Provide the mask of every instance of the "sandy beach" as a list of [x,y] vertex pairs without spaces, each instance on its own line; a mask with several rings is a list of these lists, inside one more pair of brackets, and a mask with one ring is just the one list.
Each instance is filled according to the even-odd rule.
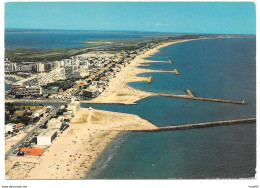
[[25,177],[25,179],[80,179],[84,178],[92,164],[105,147],[121,130],[152,129],[156,129],[156,126],[136,115],[105,111],[93,109],[81,108],[71,122],[70,126],[66,131],[54,140],[54,142],[43,155],[38,163]]
[[137,101],[147,97],[155,95],[154,93],[139,90],[128,86],[128,83],[132,82],[143,81],[148,81],[148,77],[138,77],[137,75],[142,73],[153,72],[168,72],[166,71],[154,70],[148,69],[144,69],[137,67],[142,65],[142,63],[153,63],[153,61],[146,60],[144,59],[158,52],[160,48],[168,46],[172,44],[188,41],[190,40],[178,40],[180,41],[168,42],[160,45],[154,48],[149,50],[143,54],[138,56],[133,60],[132,60],[130,64],[125,67],[123,67],[121,71],[117,73],[115,78],[112,78],[109,82],[109,84],[104,92],[96,98],[92,100],[88,101],[80,101],[83,103],[114,103],[131,104],[135,104]]
[[[94,161],[112,139],[121,131],[144,129],[156,129],[156,126],[136,115],[121,113],[85,108],[81,108],[72,120],[69,128],[55,139],[53,143],[40,158],[38,157],[33,159],[33,165],[27,161],[24,164],[22,158],[13,157],[7,160],[6,177],[13,179],[83,179]],[[163,72],[163,71],[138,68],[141,64],[147,62],[152,63],[152,61],[144,60],[146,58],[156,53],[161,48],[175,43],[187,41],[188,40],[181,40],[162,44],[136,57],[132,62],[117,73],[115,78],[111,79],[107,88],[100,96],[90,101],[86,101],[84,102],[99,103],[111,103],[134,104],[139,100],[156,94],[149,92],[141,91],[128,86],[128,82],[144,81],[148,81],[148,77],[138,77],[137,74],[149,72]],[[19,165],[24,168],[22,175],[20,171],[12,170],[11,167],[16,161],[23,162]]]

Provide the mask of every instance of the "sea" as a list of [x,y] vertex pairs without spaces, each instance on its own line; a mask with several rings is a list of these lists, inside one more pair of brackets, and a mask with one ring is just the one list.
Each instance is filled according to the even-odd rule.
[[95,42],[108,40],[109,41],[117,39],[145,39],[151,37],[158,37],[167,35],[163,33],[145,32],[133,32],[99,31],[79,31],[57,30],[13,30],[7,29],[5,32],[5,49],[13,49],[23,47],[27,47],[43,49],[62,48],[82,48],[87,47],[87,42]]
[[[175,44],[161,48],[159,52],[146,59],[159,61],[154,63],[143,63],[151,66],[143,66],[139,68],[162,70],[169,70],[178,69],[181,75],[176,75],[172,73],[146,73],[138,76],[154,76],[151,84],[144,82],[137,82],[129,83],[129,86],[145,91],[178,94],[186,94],[185,89],[190,89],[195,96],[232,100],[247,101],[246,105],[213,102],[166,97],[149,97],[139,101],[134,105],[106,104],[80,104],[85,108],[92,107],[97,109],[135,114],[158,126],[183,125],[189,123],[194,123],[256,117],[256,38],[219,38],[217,39],[208,39],[196,40]],[[85,178],[90,179],[204,179],[227,178],[250,178],[255,177],[256,159],[256,123],[248,123],[208,128],[159,132],[129,132],[121,133],[112,140],[94,163]],[[18,32],[5,32],[5,49],[13,49],[21,46],[43,48],[78,48],[87,46],[83,41],[92,41],[117,38],[140,39],[151,35],[144,33],[127,33],[77,32],[73,31],[67,32],[22,31]],[[160,62],[171,60],[173,64]]]
[[[139,76],[154,76],[151,84],[144,82],[138,82],[128,83],[132,87],[146,91],[179,94],[185,94],[185,89],[190,89],[195,96],[224,99],[246,101],[246,105],[224,103],[163,97],[149,97],[139,101],[134,105],[106,104],[81,104],[82,107],[92,107],[98,109],[135,114],[158,126],[183,125],[182,124],[256,117],[256,43],[255,38],[223,38],[219,39],[211,39],[195,40],[176,44],[163,48],[157,53],[146,59],[161,61],[171,60],[173,64],[160,62],[150,63],[150,67],[141,67],[146,69],[167,70],[178,69],[181,74],[177,75],[170,73],[147,73]],[[204,179],[227,178],[250,178],[255,177],[256,159],[256,123],[246,124],[248,123],[200,129],[145,133],[138,132],[122,133],[115,138],[97,159],[85,179]]]

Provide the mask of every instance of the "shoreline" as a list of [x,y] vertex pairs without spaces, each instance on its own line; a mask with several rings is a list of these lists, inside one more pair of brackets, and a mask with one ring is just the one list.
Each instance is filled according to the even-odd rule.
[[[148,131],[152,131],[156,126],[136,115],[130,114],[99,110],[88,108],[82,108],[76,114],[67,130],[55,140],[53,144],[49,147],[41,158],[39,162],[23,179],[84,179],[94,163],[110,142],[123,131],[138,129],[138,125],[143,129],[142,125],[145,124]],[[94,99],[89,101],[81,101],[81,103],[100,103],[128,105],[133,104],[140,100],[150,96],[156,96],[153,93],[139,90],[131,87],[127,84],[130,82],[141,81],[147,81],[148,77],[139,77],[138,74],[154,72],[162,72],[164,71],[139,68],[143,63],[151,63],[156,62],[144,59],[158,52],[159,49],[173,44],[193,40],[201,40],[199,39],[191,39],[189,40],[181,40],[162,44],[138,56],[128,65],[116,74],[116,78],[111,79],[107,88],[101,95]],[[93,115],[93,113],[99,113],[99,115]],[[72,154],[67,153],[69,149]],[[112,118],[116,123],[112,122],[111,119]]]
[[133,88],[127,84],[131,82],[148,81],[149,77],[139,77],[138,75],[143,73],[160,72],[168,72],[170,71],[155,70],[139,68],[138,66],[142,66],[142,63],[150,63],[157,62],[144,59],[153,55],[158,52],[159,52],[160,48],[166,47],[173,44],[194,40],[199,40],[197,39],[184,39],[186,40],[181,40],[170,42],[164,43],[154,48],[147,51],[143,54],[138,56],[133,60],[132,60],[130,64],[122,68],[120,72],[116,74],[116,77],[111,79],[108,86],[104,92],[100,94],[97,98],[87,101],[81,101],[81,103],[105,103],[128,104],[136,104],[136,102],[140,100],[150,96],[154,96],[155,94],[151,92],[143,91]]
[[[84,179],[92,165],[105,148],[120,132],[130,130],[136,130],[140,129],[145,130],[150,130],[157,129],[157,127],[148,121],[136,115],[130,114],[106,111],[87,108],[81,108],[76,114],[70,124],[70,127],[62,134],[57,137],[52,145],[47,148],[45,152],[29,171],[24,177],[20,177],[21,174],[6,172],[6,177],[10,177],[10,179]],[[147,81],[148,77],[137,77],[138,74],[149,72],[162,72],[164,71],[138,68],[144,63],[155,62],[144,59],[160,51],[159,49],[173,44],[193,40],[189,40],[182,40],[164,43],[154,48],[147,51],[143,54],[138,56],[133,60],[117,74],[115,78],[111,79],[107,88],[101,95],[94,99],[89,101],[81,101],[81,103],[115,103],[124,105],[133,104],[142,99],[154,95],[153,93],[139,90],[131,87],[127,84],[130,82],[141,81]]]
[[[48,148],[35,166],[29,172],[23,179],[84,179],[92,165],[105,148],[120,132],[130,130],[154,130],[158,127],[136,115],[123,113],[100,110],[89,108],[81,108],[72,120],[68,129],[62,134],[57,137],[52,145]],[[12,179],[16,179],[13,175]],[[10,176],[8,172],[6,175]]]

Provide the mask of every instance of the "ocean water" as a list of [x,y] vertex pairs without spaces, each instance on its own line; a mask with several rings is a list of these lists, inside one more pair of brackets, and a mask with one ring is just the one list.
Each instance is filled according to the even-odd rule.
[[164,126],[179,125],[183,124],[205,122],[226,120],[244,118],[255,117],[256,108],[252,105],[244,105],[224,103],[203,101],[197,100],[190,100],[177,98],[165,97],[149,97],[137,102],[137,105],[131,105],[109,104],[90,104],[86,103],[81,105],[81,107],[92,107],[96,109],[119,112],[135,114],[145,119],[159,127]]
[[220,178],[242,178],[254,177],[256,164],[256,151],[255,147],[256,139],[256,133],[255,124],[247,124],[243,125],[237,125],[225,127],[219,127],[196,129],[181,131],[174,131],[151,133],[126,133],[122,134],[109,144],[93,165],[86,177],[88,179],[197,179]]
[[139,76],[153,76],[153,81],[151,85],[146,82],[140,82],[130,83],[129,85],[138,89],[147,91],[180,94],[186,94],[185,89],[189,89],[193,92],[195,96],[224,99],[237,100],[244,100],[255,105],[255,92],[256,88],[255,77],[256,79],[255,47],[256,43],[255,38],[230,38],[228,39],[220,39],[196,40],[182,43],[178,43],[161,49],[160,52],[147,59],[163,60],[167,60],[167,55],[173,62],[173,64],[165,63],[150,63],[150,67],[142,67],[145,68],[163,70],[172,70],[175,68],[179,69],[180,75],[176,75],[172,73],[147,73]]
[[5,49],[11,49],[21,47],[23,46],[28,47],[34,47],[46,49],[57,48],[77,48],[86,47],[87,44],[82,41],[94,41],[112,39],[137,39],[149,37],[154,36],[159,36],[163,34],[155,33],[131,32],[109,32],[87,31],[55,31],[33,30],[31,31],[5,31]]
[[[81,104],[82,108],[90,106],[99,109],[136,114],[159,126],[165,126],[190,123],[241,118],[254,117],[256,109],[255,104],[255,39],[243,38],[233,39],[214,39],[193,41],[171,45],[162,49],[156,54],[148,58],[154,60],[166,60],[171,59],[174,63],[173,65],[160,63],[151,64],[150,69],[171,69],[176,68],[181,72],[179,76],[167,73],[147,73],[146,76],[153,75],[154,79],[151,85],[144,82],[130,83],[131,86],[139,89],[156,92],[181,93],[187,88],[194,92],[198,96],[215,98],[248,101],[247,105],[230,104],[165,97],[151,97],[138,101],[137,105],[95,104]],[[109,145],[96,160],[86,178],[113,179],[161,179],[176,178],[193,179],[216,178],[246,178],[255,176],[256,158],[256,124],[241,124],[227,126],[179,131],[175,131],[148,133],[122,133],[113,141]]]

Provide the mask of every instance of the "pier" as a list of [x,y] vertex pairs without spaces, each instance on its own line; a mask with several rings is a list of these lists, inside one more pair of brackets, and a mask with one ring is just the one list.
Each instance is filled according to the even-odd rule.
[[146,67],[150,67],[150,64],[143,64],[140,66]]
[[199,128],[212,127],[217,126],[230,125],[234,124],[249,123],[254,123],[256,122],[256,118],[248,118],[244,119],[237,119],[233,120],[219,121],[210,122],[198,123],[189,124],[181,125],[175,125],[164,127],[158,127],[157,129],[153,129],[147,130],[149,129],[143,130],[130,130],[128,131],[141,132],[151,132],[168,131],[181,130],[185,130]]
[[144,63],[170,63],[168,61],[154,60],[144,60]]
[[[158,93],[154,93],[154,95],[159,96],[171,97],[176,98],[181,98],[193,100],[201,100],[205,101],[220,102],[224,103],[241,104],[248,104],[244,101],[237,101],[221,99],[210,98],[200,97],[195,97],[193,93],[189,90],[188,91],[187,90],[185,91],[189,94],[188,95],[178,95],[174,94]],[[189,91],[189,93],[187,92]]]
[[187,94],[191,97],[195,97],[193,93],[190,91],[192,90],[186,89]]
[[174,69],[173,72],[175,72],[176,75],[180,75],[180,72],[176,69]]
[[176,69],[172,70],[159,70],[155,72],[166,73],[175,73],[176,75],[180,75],[180,72]]
[[151,75],[150,77],[149,77],[147,82],[150,84],[152,82],[153,78]]

